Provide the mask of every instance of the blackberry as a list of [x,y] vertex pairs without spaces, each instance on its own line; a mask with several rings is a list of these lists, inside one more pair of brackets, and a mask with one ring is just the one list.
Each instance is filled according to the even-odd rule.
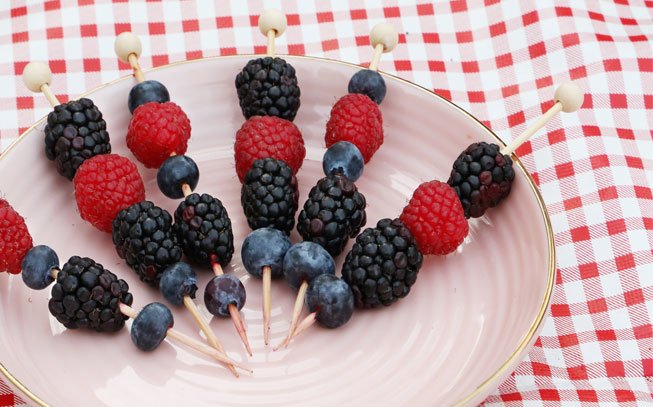
[[365,211],[366,203],[365,197],[360,193],[354,183],[342,175],[338,174],[330,174],[320,180],[311,190],[298,219],[297,229],[304,240],[320,244],[334,257],[342,252],[349,238],[357,235],[366,222],[366,215]]
[[353,290],[355,305],[360,308],[373,308],[390,305],[399,299],[408,295],[411,287],[415,282],[423,260],[422,254],[418,248],[410,231],[401,220],[382,219],[377,224],[376,228],[367,228],[357,237],[356,242],[347,256],[343,265],[342,278]]
[[210,266],[213,258],[224,267],[231,261],[234,250],[232,226],[227,212],[220,200],[208,194],[201,194],[193,193],[185,198],[180,204],[174,214],[175,222],[173,229],[184,252],[189,259],[201,265]]
[[294,119],[300,105],[300,91],[294,67],[281,58],[264,57],[250,60],[236,77],[235,84],[242,112],[246,119],[255,116],[276,116],[290,121]]
[[272,158],[258,159],[253,163],[252,167],[246,174],[241,191],[241,203],[250,228],[254,230],[265,227],[273,227],[289,234],[294,227],[299,195],[296,178],[291,168],[283,161]]
[[132,305],[133,299],[127,283],[108,270],[91,259],[72,256],[57,275],[56,282],[53,286],[48,306],[51,314],[67,328],[72,329],[84,328],[93,329],[99,332],[114,332],[120,330],[128,318],[119,311],[119,304]]
[[496,206],[504,198],[509,195],[515,175],[510,156],[501,154],[499,146],[493,143],[480,142],[472,144],[460,154],[454,163],[448,182],[458,195],[461,201],[466,218],[476,218],[482,216],[488,208]]
[[47,118],[47,123],[44,130],[45,134],[45,151],[48,159],[55,162],[58,173],[70,180],[74,178],[76,171],[85,160],[94,156],[111,153],[110,139],[106,127],[106,123],[102,118],[102,114],[92,100],[84,98],[56,106]]
[[112,236],[118,255],[125,260],[130,267],[135,270],[141,280],[153,286],[158,287],[161,275],[168,266],[179,261],[182,255],[182,251],[172,230],[172,216],[166,211],[156,206],[151,201],[143,201],[122,210],[115,218],[112,225]]

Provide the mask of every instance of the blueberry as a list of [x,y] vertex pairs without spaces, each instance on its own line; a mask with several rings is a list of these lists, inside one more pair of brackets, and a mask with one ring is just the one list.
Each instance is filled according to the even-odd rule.
[[231,275],[224,274],[215,277],[209,282],[205,290],[204,297],[205,304],[207,308],[213,315],[225,317],[231,316],[228,309],[230,304],[234,304],[239,311],[244,305],[246,300],[246,294],[245,287],[239,279]]
[[178,262],[166,268],[161,278],[159,287],[164,298],[174,305],[179,306],[183,304],[183,300],[185,296],[189,296],[194,299],[197,288],[197,276],[193,269],[187,264],[183,262]]
[[303,281],[310,283],[313,279],[322,274],[328,274],[335,275],[335,262],[332,256],[321,246],[316,243],[307,241],[294,245],[287,251],[283,261],[283,270],[285,278],[292,288],[298,289]]
[[166,337],[168,329],[172,327],[174,323],[173,315],[169,309],[164,305],[158,302],[154,302],[144,307],[133,321],[131,329],[131,338],[133,343],[140,349],[144,351],[151,351],[157,348]]
[[376,103],[381,105],[386,93],[386,85],[384,80],[378,72],[367,69],[359,71],[353,75],[349,83],[348,88],[349,93],[357,93],[366,95]]
[[284,255],[291,246],[291,242],[284,232],[270,227],[266,227],[254,231],[249,234],[243,243],[241,254],[243,264],[248,272],[258,278],[262,278],[262,268],[268,265],[271,269],[272,277],[280,277],[284,274],[282,266]]
[[22,262],[22,279],[25,284],[32,289],[39,290],[44,289],[50,285],[54,280],[51,274],[51,270],[59,267],[59,260],[57,254],[48,246],[41,245],[34,247],[27,252]]
[[363,172],[364,166],[364,159],[358,148],[352,143],[345,141],[340,141],[328,148],[324,155],[322,164],[325,175],[338,174],[342,174],[350,180],[355,181],[359,179]]
[[169,93],[166,87],[160,82],[153,80],[146,80],[134,86],[129,93],[128,104],[129,109],[132,114],[137,107],[148,102],[155,102],[162,103],[170,101]]
[[351,288],[342,280],[334,275],[328,274],[323,274],[316,277],[311,283],[308,288],[306,296],[306,301],[310,312],[316,312],[316,319],[322,325],[329,328],[336,328],[342,326],[351,318],[354,308],[354,298]]
[[195,162],[189,157],[185,155],[177,155],[166,159],[162,165],[158,170],[157,175],[157,183],[163,194],[172,199],[178,199],[184,196],[182,188],[182,184],[188,184],[193,191],[199,182],[199,170]]

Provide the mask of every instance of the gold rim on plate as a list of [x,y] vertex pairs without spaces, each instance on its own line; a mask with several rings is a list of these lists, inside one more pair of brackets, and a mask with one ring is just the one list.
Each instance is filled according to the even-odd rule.
[[[455,404],[455,406],[462,406],[467,404],[481,392],[487,389],[494,380],[503,375],[527,347],[542,324],[547,313],[554,285],[556,265],[555,249],[552,226],[544,201],[533,179],[516,155],[513,152],[512,157],[515,164],[525,176],[530,187],[535,196],[546,227],[549,253],[549,262],[547,274],[547,285],[543,301],[537,314],[529,329],[525,332],[520,343],[510,356],[504,361],[500,368],[484,381],[474,390]],[[481,130],[491,135],[500,145],[505,146],[504,142],[490,129],[469,113],[454,103],[421,86],[391,74],[380,72],[383,76],[415,88],[451,105],[460,111],[480,126]],[[40,406],[49,406],[46,402],[30,390],[8,371],[0,361],[0,373],[8,379],[18,390]],[[230,58],[251,58],[257,56],[250,54],[218,56],[182,61],[144,70],[145,73],[180,65],[203,61]],[[323,62],[340,64],[352,67],[361,68],[358,65],[343,61],[320,57],[293,55],[278,55],[284,58],[317,60]],[[46,120],[46,116],[27,129],[0,154],[0,161],[30,132]],[[104,88],[133,77],[133,75],[127,75],[97,87],[79,96],[84,97]]]

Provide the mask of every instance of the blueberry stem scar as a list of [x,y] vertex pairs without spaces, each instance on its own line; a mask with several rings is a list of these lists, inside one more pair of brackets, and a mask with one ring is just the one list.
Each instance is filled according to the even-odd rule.
[[[187,295],[183,297],[183,301],[185,306],[191,314],[193,318],[207,338],[207,342],[214,348],[220,352],[226,354],[222,345],[218,339],[215,334],[211,329],[200,313],[195,302],[190,298],[191,297]],[[225,364],[236,377],[240,377],[233,365]]]
[[264,332],[264,340],[265,346],[269,344],[270,319],[271,309],[271,281],[272,271],[269,266],[263,266],[262,277],[263,285],[262,283],[263,297],[263,310]]
[[[167,332],[168,337],[197,351],[211,357],[220,362],[225,364],[229,364],[251,373],[253,372],[251,369],[241,363],[235,361],[226,356],[225,354],[214,349],[205,344],[198,341],[170,327]],[[126,304],[120,303],[119,306],[121,312],[125,315],[133,319],[138,315],[138,312]]]
[[[236,329],[249,355],[251,356],[253,355],[248,339],[245,327],[240,314],[239,310],[235,304],[229,304],[228,309],[233,322]],[[211,259],[211,266],[213,271],[216,276],[219,276],[224,274],[223,270],[221,266],[217,261],[217,256],[212,254]]]
[[299,288],[294,306],[292,318],[290,326],[286,337],[283,342],[274,349],[275,351],[283,346],[287,348],[296,330],[303,307],[308,286],[308,282],[305,280],[303,280]]

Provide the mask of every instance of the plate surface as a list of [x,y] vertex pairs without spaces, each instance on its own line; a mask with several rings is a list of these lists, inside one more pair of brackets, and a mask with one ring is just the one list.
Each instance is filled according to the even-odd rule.
[[[236,253],[228,271],[241,278],[249,294],[243,313],[254,355],[248,359],[229,320],[214,319],[210,322],[232,358],[247,362],[256,373],[235,380],[224,368],[168,341],[153,353],[141,353],[131,343],[127,329],[112,335],[66,330],[47,312],[48,291],[30,291],[17,276],[0,275],[0,360],[12,383],[35,401],[56,405],[172,406],[177,405],[433,405],[470,404],[481,401],[513,370],[537,336],[551,293],[555,265],[552,234],[546,212],[531,179],[519,164],[512,196],[482,219],[470,222],[470,235],[457,253],[444,257],[428,256],[410,295],[389,308],[356,312],[348,324],[337,330],[314,328],[297,339],[288,349],[274,352],[262,342],[261,281],[249,277],[241,265],[239,251],[248,230],[239,202],[240,188],[233,162],[233,137],[243,121],[232,80],[250,57],[240,56],[199,60],[170,65],[146,73],[146,77],[166,83],[173,100],[187,112],[193,128],[188,154],[200,165],[201,177],[197,191],[210,193],[223,201],[233,221]],[[418,183],[433,179],[447,180],[453,160],[473,140],[497,141],[494,135],[461,109],[425,90],[400,79],[386,76],[388,91],[382,107],[386,140],[357,183],[368,200],[368,227],[385,217],[397,217]],[[43,153],[42,120],[0,160],[0,191],[25,218],[36,243],[52,245],[63,262],[72,255],[90,256],[129,282],[137,309],[152,301],[163,301],[158,292],[143,285],[116,254],[109,235],[96,230],[78,218],[72,184],[57,174]],[[332,104],[346,92],[347,82],[358,66],[315,58],[287,56],[296,69],[302,91],[302,104],[295,122],[304,135],[308,156],[298,175],[301,204],[321,173],[324,128]],[[134,79],[124,78],[89,93],[106,118],[114,152],[133,158],[124,141],[130,117],[126,100]],[[271,342],[275,345],[282,340],[289,324],[295,296],[285,282],[276,280],[272,286]],[[179,202],[165,198],[156,187],[155,172],[139,165],[149,199],[172,212]],[[188,313],[175,308],[175,327],[195,336],[199,334]],[[210,277],[208,270],[200,273],[200,294]],[[295,231],[291,240],[300,241]]]

